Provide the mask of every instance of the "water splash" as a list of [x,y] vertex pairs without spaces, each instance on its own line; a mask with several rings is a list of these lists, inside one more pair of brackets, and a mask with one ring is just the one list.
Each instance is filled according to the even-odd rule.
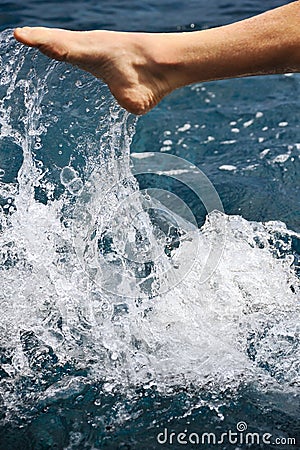
[[[251,223],[240,217],[213,212],[208,215],[205,225],[199,231],[179,218],[177,230],[162,213],[160,220],[168,230],[163,237],[147,211],[142,212],[145,200],[130,169],[130,146],[135,129],[135,119],[119,108],[104,85],[85,74],[48,60],[31,49],[26,49],[13,41],[10,30],[1,34],[0,103],[1,174],[0,185],[0,295],[1,303],[0,324],[1,400],[6,419],[34,412],[41,406],[80,393],[87,384],[98,382],[101,386],[99,397],[121,393],[134,399],[139,388],[154,390],[162,395],[169,395],[182,389],[198,394],[186,409],[206,403],[219,407],[225,400],[215,394],[228,390],[235,392],[245,383],[257,383],[261,389],[290,389],[299,384],[299,282],[296,275],[298,235],[288,230],[281,222]],[[189,233],[190,242],[199,246],[198,257],[184,280],[166,293],[159,295],[159,285],[164,275],[160,268],[171,263],[177,247],[188,257],[188,242],[177,238],[181,232]],[[200,274],[211,247],[223,245],[225,235],[226,243],[221,261],[213,275],[204,283],[200,283]],[[111,274],[111,267],[122,267],[122,273],[134,274],[130,282]],[[121,295],[109,293],[108,282],[112,285],[122,285]],[[206,400],[199,394],[204,391],[213,394]],[[158,263],[153,263],[158,253],[163,254]],[[137,255],[142,255],[142,264],[136,262]]]

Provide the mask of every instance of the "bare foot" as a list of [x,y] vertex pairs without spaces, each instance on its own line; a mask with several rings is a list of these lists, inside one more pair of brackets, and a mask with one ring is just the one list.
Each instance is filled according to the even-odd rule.
[[68,62],[81,68],[104,80],[120,104],[129,111],[136,114],[144,114],[152,108],[166,95],[176,88],[197,82],[258,75],[263,75],[290,72],[300,72],[300,30],[299,25],[300,1],[296,1],[284,6],[245,20],[221,27],[187,33],[129,33],[106,31],[94,31],[80,32],[43,28],[17,28],[14,33],[16,39],[25,44],[38,48],[49,57]]
[[162,98],[173,90],[176,86],[172,86],[167,71],[162,69],[154,54],[162,50],[158,35],[143,33],[130,33],[107,31],[94,31],[80,32],[57,29],[51,29],[39,27],[33,27],[15,28],[14,37],[23,44],[37,48],[48,57],[73,64],[101,79],[107,83],[112,93],[122,107],[135,114],[144,114],[154,107]]

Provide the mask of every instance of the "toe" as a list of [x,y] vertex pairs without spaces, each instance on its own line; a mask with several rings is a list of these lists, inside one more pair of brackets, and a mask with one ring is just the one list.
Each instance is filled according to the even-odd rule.
[[14,31],[14,37],[19,41],[27,45],[32,46],[38,46],[47,42],[49,36],[49,32],[46,28],[38,27],[33,28],[29,27],[24,27],[22,28],[16,28]]
[[16,28],[14,32],[14,36],[17,40],[26,45],[39,48],[39,50],[48,56],[55,59],[60,60],[67,60],[68,50],[65,44],[66,40],[62,33],[66,34],[68,32],[64,30],[55,29],[51,29],[42,27],[26,27],[22,28]]

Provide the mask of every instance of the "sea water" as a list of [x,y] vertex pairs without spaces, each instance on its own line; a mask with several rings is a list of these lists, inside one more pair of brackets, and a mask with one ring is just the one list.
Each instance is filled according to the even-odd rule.
[[[194,164],[144,153],[129,155],[137,119],[119,107],[104,84],[90,76],[61,63],[52,62],[34,50],[25,48],[14,41],[9,30],[1,33],[0,100],[0,231],[0,313],[1,367],[0,398],[3,430],[15,429],[15,435],[3,432],[1,448],[159,448],[157,434],[168,426],[192,430],[222,429],[228,408],[245,408],[243,413],[234,412],[227,425],[235,429],[236,423],[254,416],[255,399],[264,413],[283,407],[294,432],[299,411],[299,290],[298,267],[299,235],[281,222],[250,222],[240,216],[225,214],[215,189]],[[151,174],[175,178],[195,191],[202,186],[199,198],[207,210],[205,222],[200,230],[189,206],[159,185],[154,189],[141,189],[134,175],[146,174],[148,168]],[[280,434],[286,438],[291,430],[282,429]],[[258,431],[265,425],[256,419]],[[267,429],[275,433],[269,421]],[[30,435],[35,446],[30,447]]]

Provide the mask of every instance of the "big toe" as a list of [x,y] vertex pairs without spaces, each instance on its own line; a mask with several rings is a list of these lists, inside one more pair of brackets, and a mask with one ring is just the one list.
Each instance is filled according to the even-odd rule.
[[37,27],[33,28],[29,27],[24,27],[22,28],[16,28],[14,31],[14,36],[16,39],[24,44],[31,46],[37,46],[42,45],[48,42],[49,40],[51,31],[45,28],[41,27]]
[[[65,30],[44,28],[44,27],[26,27],[22,28],[16,28],[14,31],[14,36],[17,40],[26,45],[33,47],[38,47],[43,53],[52,58],[59,60],[66,60],[69,50],[70,45],[69,32]],[[66,36],[68,37],[66,40]]]

